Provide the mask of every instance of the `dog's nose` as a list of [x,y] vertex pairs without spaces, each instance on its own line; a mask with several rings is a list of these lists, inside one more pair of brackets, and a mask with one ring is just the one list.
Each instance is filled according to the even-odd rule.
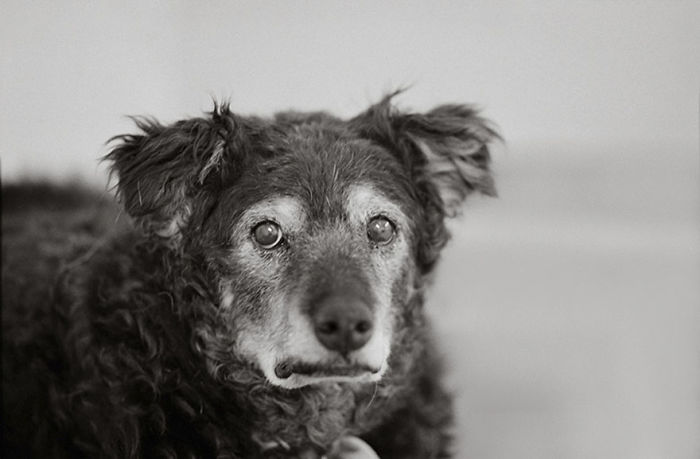
[[337,294],[333,294],[323,298],[316,303],[315,313],[313,315],[313,322],[315,333],[320,342],[327,348],[344,354],[362,347],[368,342],[372,334],[373,329],[372,312],[367,304],[360,297]]

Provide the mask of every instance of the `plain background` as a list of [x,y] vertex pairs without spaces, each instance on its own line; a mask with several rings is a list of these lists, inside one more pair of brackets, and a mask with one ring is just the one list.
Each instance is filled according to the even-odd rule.
[[168,122],[212,108],[211,98],[229,99],[235,112],[267,115],[281,109],[324,110],[351,117],[397,86],[412,86],[397,102],[406,109],[423,110],[445,102],[474,102],[497,124],[507,142],[495,148],[495,167],[500,199],[473,198],[461,218],[450,223],[455,237],[445,253],[429,303],[449,365],[449,381],[458,398],[457,458],[698,458],[700,454],[700,174],[698,147],[698,90],[700,82],[700,4],[696,1],[543,1],[413,2],[409,1],[141,2],[2,1],[0,5],[0,151],[3,181],[42,177],[106,186],[105,166],[98,163],[108,137],[131,130],[128,114],[150,114]]

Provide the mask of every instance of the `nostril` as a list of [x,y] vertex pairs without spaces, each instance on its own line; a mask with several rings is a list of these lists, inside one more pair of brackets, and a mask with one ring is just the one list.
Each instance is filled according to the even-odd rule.
[[327,334],[325,335],[337,333],[339,330],[339,324],[335,321],[325,321],[316,325],[316,330],[318,333]]
[[358,321],[354,328],[355,332],[359,333],[364,334],[372,330],[372,323],[366,320],[361,320],[359,321]]

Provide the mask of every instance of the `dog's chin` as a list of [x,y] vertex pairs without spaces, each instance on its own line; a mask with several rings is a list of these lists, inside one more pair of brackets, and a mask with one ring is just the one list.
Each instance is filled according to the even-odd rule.
[[263,371],[268,382],[275,386],[287,389],[295,389],[313,385],[322,385],[326,383],[341,383],[362,384],[378,382],[386,371],[387,363],[385,361],[379,368],[361,364],[334,364],[283,361]]

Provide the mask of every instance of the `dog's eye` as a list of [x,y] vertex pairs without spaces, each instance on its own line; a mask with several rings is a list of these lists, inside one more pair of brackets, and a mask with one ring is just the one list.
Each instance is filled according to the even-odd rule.
[[253,228],[252,233],[253,238],[260,247],[264,249],[271,249],[277,246],[282,241],[283,233],[279,225],[271,221],[265,221],[258,224]]
[[392,241],[395,235],[396,231],[394,224],[388,219],[382,216],[376,216],[369,221],[367,228],[367,233],[370,240],[375,243],[382,245],[387,244]]

